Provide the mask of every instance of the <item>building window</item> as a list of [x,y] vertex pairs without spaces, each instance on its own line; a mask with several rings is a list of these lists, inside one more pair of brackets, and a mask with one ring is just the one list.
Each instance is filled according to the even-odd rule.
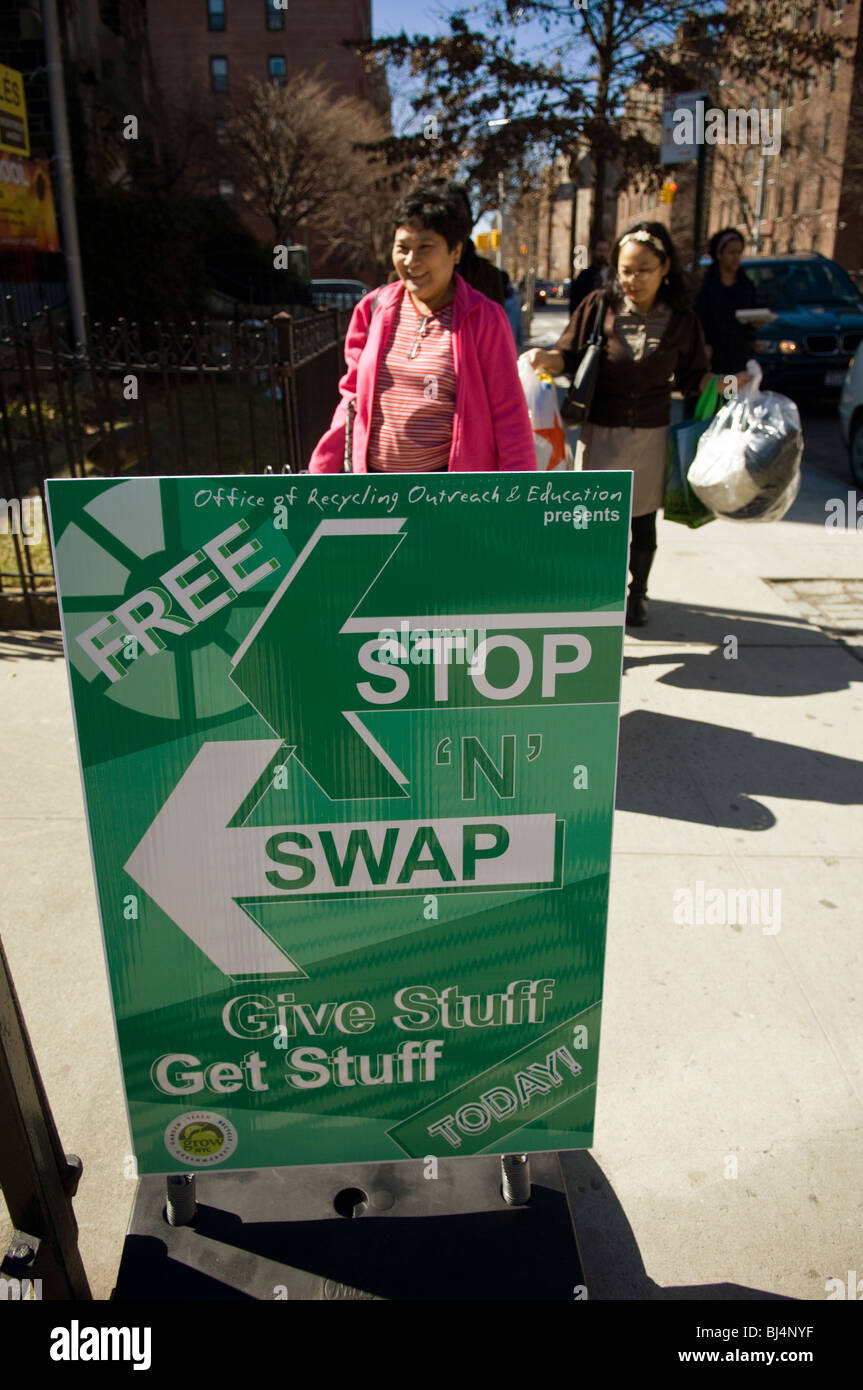
[[268,76],[271,83],[284,87],[287,81],[286,68],[286,60],[284,56],[276,55],[271,55],[268,59]]
[[277,0],[266,0],[266,26],[269,31],[280,31],[284,29],[285,19],[284,11],[287,3],[280,5]]
[[807,99],[811,93],[813,82],[813,75],[811,69],[807,71],[803,86],[803,100]]
[[828,112],[825,118],[824,132],[822,149],[826,153],[829,147],[832,118],[832,113]]
[[207,4],[207,22],[208,30],[212,32],[223,32],[226,28],[225,0],[206,0]]
[[228,58],[221,56],[210,56],[210,65],[211,89],[214,92],[224,93],[228,92]]
[[218,188],[219,196],[225,199],[232,199],[235,194],[235,187],[233,181],[225,178],[219,179]]
[[784,205],[784,201],[785,189],[783,184],[780,184],[777,193],[777,199],[776,214],[777,218],[783,217]]
[[801,185],[798,179],[794,184],[792,190],[792,204],[791,211],[792,215],[797,214],[799,207],[800,191]]
[[819,233],[816,232],[812,237],[812,243],[811,248],[812,252],[818,252],[819,248]]
[[223,120],[217,120],[214,124],[214,131],[216,142],[222,146],[228,143],[228,136],[226,122]]
[[824,176],[819,176],[817,189],[816,208],[821,208],[823,205],[824,190],[825,182]]
[[833,62],[829,77],[829,89],[831,92],[835,91],[838,72],[840,63],[840,59],[837,55]]

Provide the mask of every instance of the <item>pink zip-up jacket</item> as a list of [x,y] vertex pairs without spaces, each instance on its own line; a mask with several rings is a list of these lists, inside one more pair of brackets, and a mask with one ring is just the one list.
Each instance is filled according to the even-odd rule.
[[[513,335],[503,308],[467,284],[457,273],[452,325],[452,348],[456,389],[449,471],[517,471],[537,469],[532,429],[518,373]],[[357,400],[352,441],[352,466],[354,472],[367,472],[367,454],[377,376],[405,288],[400,280],[368,294],[355,307],[345,340],[346,371],[339,384],[341,397],[330,427],[316,446],[309,463],[309,472],[343,472],[345,425],[348,400]],[[374,315],[371,307],[378,296]]]

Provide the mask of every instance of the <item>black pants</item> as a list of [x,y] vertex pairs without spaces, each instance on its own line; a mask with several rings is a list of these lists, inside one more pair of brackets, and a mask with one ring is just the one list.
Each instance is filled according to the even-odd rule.
[[631,533],[631,550],[644,552],[657,550],[656,525],[656,511],[632,518]]

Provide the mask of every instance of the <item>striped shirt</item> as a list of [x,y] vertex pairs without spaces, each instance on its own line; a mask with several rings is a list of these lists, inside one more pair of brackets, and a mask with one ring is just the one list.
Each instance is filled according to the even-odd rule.
[[452,349],[452,302],[428,317],[420,315],[406,290],[379,370],[368,449],[368,467],[374,471],[416,472],[446,469],[450,457],[456,393]]

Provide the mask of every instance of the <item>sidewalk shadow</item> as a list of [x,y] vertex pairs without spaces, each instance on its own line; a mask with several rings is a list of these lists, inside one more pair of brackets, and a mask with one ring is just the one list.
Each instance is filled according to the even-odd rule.
[[582,1258],[589,1301],[761,1301],[790,1300],[790,1296],[731,1283],[696,1285],[660,1286],[647,1274],[633,1230],[611,1184],[588,1150],[561,1152],[560,1158]]
[[0,630],[0,660],[10,658],[25,659],[62,659],[64,654],[62,637],[60,631],[16,631]]
[[[625,654],[624,675],[639,667],[673,664],[674,668],[657,677],[659,683],[683,689],[721,690],[726,693],[760,696],[796,697],[848,689],[863,676],[860,665],[840,644],[827,636],[821,629],[790,611],[771,619],[737,610],[650,600],[650,643],[673,645],[682,639],[687,645],[678,653]],[[849,660],[824,660],[824,651],[844,654]],[[715,646],[710,653],[690,650],[694,644]],[[738,653],[729,660],[725,651]]]
[[616,810],[753,831],[766,829],[776,824],[774,813],[755,799],[758,795],[857,807],[860,801],[861,763],[854,759],[817,752],[798,745],[763,738],[735,728],[638,709],[621,718]]

